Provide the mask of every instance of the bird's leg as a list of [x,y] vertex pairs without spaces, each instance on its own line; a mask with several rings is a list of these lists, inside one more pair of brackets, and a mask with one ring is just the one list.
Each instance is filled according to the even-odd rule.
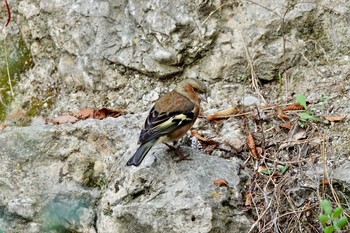
[[171,145],[165,142],[162,142],[168,147],[166,151],[168,152],[175,151],[176,151],[176,147],[173,145]]
[[174,153],[179,157],[176,161],[175,159],[175,162],[179,162],[185,160],[193,160],[190,158],[187,157],[189,156],[185,156],[181,150],[180,147],[176,147],[164,142],[165,145],[168,146],[167,152],[168,151],[174,151]]

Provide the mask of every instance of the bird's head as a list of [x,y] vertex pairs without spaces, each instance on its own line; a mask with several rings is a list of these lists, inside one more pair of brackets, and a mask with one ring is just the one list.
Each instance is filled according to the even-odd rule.
[[177,91],[190,99],[194,102],[198,104],[200,104],[201,100],[207,102],[207,94],[208,90],[204,83],[201,81],[197,79],[186,79],[179,83],[179,84],[176,89],[176,91]]

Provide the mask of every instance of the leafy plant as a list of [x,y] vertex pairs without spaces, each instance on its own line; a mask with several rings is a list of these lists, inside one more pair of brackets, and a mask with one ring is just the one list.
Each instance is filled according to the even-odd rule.
[[331,233],[335,231],[335,230],[339,230],[343,227],[348,223],[347,217],[345,216],[341,216],[343,212],[343,208],[341,207],[340,206],[333,210],[331,206],[331,203],[326,199],[321,201],[321,206],[323,210],[324,214],[320,214],[318,217],[319,219],[323,225],[324,229],[324,233]]
[[[321,122],[321,120],[321,119],[316,117],[311,113],[311,109],[307,106],[306,97],[305,95],[301,94],[297,94],[296,99],[296,100],[300,105],[304,107],[305,110],[306,111],[299,114],[300,118],[305,121],[307,120],[311,120],[319,122]],[[325,105],[328,101],[328,97],[322,94],[321,97],[323,105],[322,106],[323,109],[322,109],[324,112],[324,107]],[[322,121],[322,122],[326,124],[329,124],[329,121],[326,119]]]
[[302,106],[303,106],[305,110],[306,111],[299,114],[300,118],[304,120],[311,120],[318,121],[319,119],[315,117],[315,116],[311,114],[311,109],[307,106],[306,97],[306,96],[302,94],[298,94],[296,97],[296,101]]

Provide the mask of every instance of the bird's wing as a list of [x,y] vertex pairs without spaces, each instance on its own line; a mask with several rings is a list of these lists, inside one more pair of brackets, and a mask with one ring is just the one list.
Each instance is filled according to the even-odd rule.
[[156,138],[166,135],[183,126],[187,124],[192,124],[198,114],[196,110],[199,107],[191,101],[186,97],[176,91],[172,91],[157,100],[154,106],[151,110],[145,122],[144,127],[141,132],[139,139],[139,143],[145,143]]
[[173,112],[158,112],[153,106],[148,117],[145,122],[144,128],[142,130],[139,139],[139,143],[144,143],[156,138],[166,135],[183,126],[192,123],[195,118],[194,105],[192,111],[182,112],[177,111]]

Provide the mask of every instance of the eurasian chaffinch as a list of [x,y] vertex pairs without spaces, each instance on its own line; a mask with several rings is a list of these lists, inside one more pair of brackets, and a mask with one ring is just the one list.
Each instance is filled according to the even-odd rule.
[[163,142],[172,149],[175,148],[165,143],[169,141],[177,141],[189,130],[196,120],[200,111],[200,104],[201,100],[206,100],[205,96],[207,89],[202,81],[195,79],[186,79],[178,84],[175,90],[168,93],[156,101],[155,105],[151,109],[142,129],[140,134],[138,143],[141,144],[133,156],[127,161],[127,166],[139,166],[150,149],[157,143]]

